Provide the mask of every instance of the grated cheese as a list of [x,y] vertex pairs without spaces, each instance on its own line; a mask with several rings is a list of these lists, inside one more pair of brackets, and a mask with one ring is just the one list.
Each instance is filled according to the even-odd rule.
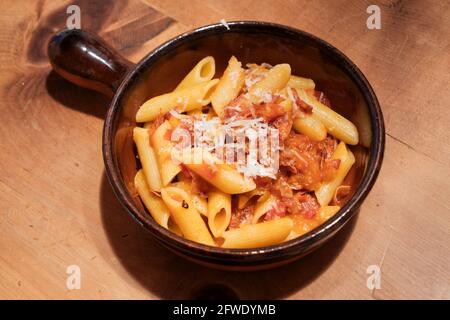
[[221,19],[220,22],[226,29],[227,27],[227,30],[230,30],[230,28],[226,20],[225,19]]

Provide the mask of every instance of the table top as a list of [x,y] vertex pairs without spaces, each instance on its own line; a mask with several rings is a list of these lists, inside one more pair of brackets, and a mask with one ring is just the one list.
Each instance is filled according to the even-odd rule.
[[[200,0],[94,1],[80,0],[81,27],[96,31],[125,56],[135,62],[164,41],[180,33],[205,24],[226,20],[265,20],[289,25],[317,35],[343,51],[359,66],[374,88],[384,112],[387,135],[385,158],[378,180],[355,218],[330,242],[312,254],[292,264],[273,270],[240,273],[213,270],[185,261],[162,247],[123,210],[114,196],[105,176],[101,152],[101,134],[104,114],[110,100],[101,95],[72,85],[52,72],[46,56],[46,44],[52,33],[66,26],[68,1],[25,1],[7,0],[0,5],[0,107],[1,111],[0,142],[0,298],[71,299],[135,298],[139,299],[196,298],[213,294],[253,299],[369,299],[450,298],[450,157],[450,89],[450,4],[446,1],[376,1],[381,11],[381,29],[369,30],[366,24],[368,2],[353,0],[330,1],[232,0],[224,1]],[[70,266],[78,266],[81,276],[80,289],[66,284],[71,281]],[[381,275],[379,288],[370,287],[373,268],[379,268]]]

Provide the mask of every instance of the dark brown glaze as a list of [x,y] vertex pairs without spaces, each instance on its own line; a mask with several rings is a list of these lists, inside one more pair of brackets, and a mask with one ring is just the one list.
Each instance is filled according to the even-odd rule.
[[[151,52],[126,75],[115,94],[105,120],[103,135],[103,153],[107,176],[117,197],[127,211],[162,244],[182,256],[209,266],[233,270],[270,268],[295,260],[318,248],[340,230],[354,214],[372,187],[380,169],[384,151],[384,124],[381,110],[373,90],[360,70],[341,52],[329,44],[307,33],[285,26],[262,22],[239,21],[228,23],[230,31],[220,24],[205,26],[172,39]],[[208,55],[216,57],[217,76],[222,73],[230,56],[235,55],[243,64],[251,62],[259,63],[266,62],[271,64],[290,63],[293,74],[314,78],[318,89],[323,91],[335,105],[336,109],[351,120],[358,127],[362,145],[351,148],[355,152],[356,164],[348,178],[353,184],[350,194],[342,208],[334,217],[310,232],[296,239],[276,245],[251,249],[226,249],[206,246],[180,237],[159,226],[145,210],[136,194],[133,184],[133,178],[138,168],[131,132],[135,124],[135,115],[139,106],[150,97],[172,90],[188,71],[202,58]],[[117,85],[117,79],[114,84],[110,83],[109,88],[114,89]]]
[[66,79],[80,86],[98,91],[110,96],[115,93],[122,80],[132,64],[121,56],[101,39],[95,35],[82,30],[65,30],[53,36],[50,41],[48,47],[48,55],[53,68],[57,73]]

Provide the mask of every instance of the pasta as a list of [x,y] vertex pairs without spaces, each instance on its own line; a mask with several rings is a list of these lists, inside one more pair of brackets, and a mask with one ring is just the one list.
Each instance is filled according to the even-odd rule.
[[270,195],[264,199],[261,199],[264,197],[261,197],[258,201],[256,205],[254,214],[252,220],[252,224],[257,224],[262,217],[270,210],[271,210],[277,206],[277,201],[275,196],[271,195]]
[[223,75],[220,79],[215,91],[212,93],[211,98],[212,107],[219,116],[219,117],[223,117],[223,110],[225,106],[235,98],[236,98],[240,90],[244,83],[244,71],[241,66],[241,64],[233,55],[228,62],[228,66],[225,70]]
[[201,243],[214,246],[214,242],[205,223],[198,212],[195,208],[187,192],[179,188],[173,187],[166,187],[161,190],[161,194],[162,198],[169,209],[174,220],[179,227],[182,233],[187,239]]
[[330,206],[329,205],[321,207],[318,214],[319,214],[319,219],[321,223],[325,222],[326,221],[333,216],[339,211],[340,207],[338,206]]
[[217,190],[214,190],[208,193],[208,224],[211,231],[214,237],[220,237],[229,225],[231,218],[231,195]]
[[194,67],[183,79],[177,86],[174,91],[176,91],[192,87],[199,84],[204,83],[210,80],[214,77],[215,73],[215,61],[212,56],[208,56],[199,61]]
[[250,225],[224,232],[223,237],[225,242],[221,245],[225,248],[246,248],[259,247],[279,243],[286,239],[293,227],[293,221],[289,218],[283,218],[275,220],[267,222]]
[[144,103],[139,109],[136,115],[136,122],[143,122],[155,120],[160,115],[166,113],[175,108],[180,112],[184,112],[196,109],[206,105],[210,103],[210,96],[219,80],[217,78],[209,81],[201,83],[189,88],[186,88],[152,98]]
[[171,132],[172,127],[168,121],[166,120],[158,127],[152,135],[151,139],[151,143],[153,147],[156,152],[156,157],[158,161],[159,166],[159,170],[161,177],[162,186],[167,186],[175,177],[181,170],[180,166],[171,161],[171,151],[173,148],[173,144],[167,136],[167,132]]
[[306,115],[306,116],[295,119],[293,123],[293,128],[298,132],[303,134],[316,141],[321,141],[325,139],[327,135],[327,131],[325,127],[321,121],[317,119],[314,115]]
[[341,142],[336,149],[332,157],[334,159],[340,159],[340,164],[338,170],[334,178],[330,181],[321,185],[320,188],[315,191],[316,196],[319,203],[322,206],[328,205],[333,197],[336,190],[341,184],[355,162],[355,158],[352,152],[348,150],[344,142]]
[[133,131],[133,136],[138,152],[139,157],[143,170],[146,174],[147,181],[148,185],[152,191],[161,191],[161,181],[160,174],[157,163],[155,153],[152,147],[150,146],[148,129],[140,128],[136,127]]
[[147,207],[154,220],[160,225],[165,228],[179,235],[183,235],[182,234],[179,228],[173,220],[166,205],[163,200],[159,197],[152,193],[148,187],[146,180],[145,175],[142,169],[137,172],[134,180],[136,189],[145,206]]
[[272,94],[286,87],[286,85],[290,79],[291,73],[291,67],[287,64],[279,64],[270,69],[262,80],[255,83],[249,90],[250,97],[253,102],[258,102],[264,99],[265,94]]
[[288,82],[288,86],[292,87],[290,88],[301,89],[305,89],[305,90],[309,89],[313,89],[315,88],[315,84],[313,80],[311,79],[301,77],[292,75],[291,76]]
[[199,194],[192,192],[192,186],[190,182],[185,180],[183,181],[179,181],[171,184],[171,186],[177,187],[182,189],[188,193],[191,198],[193,203],[195,207],[199,213],[206,217],[208,217],[208,203],[206,198],[199,195]]
[[313,97],[304,90],[298,90],[299,95],[302,100],[313,108],[313,114],[318,117],[327,129],[329,133],[338,139],[348,144],[355,145],[359,142],[358,132],[354,124],[348,120],[320,102],[314,97]]
[[225,193],[236,194],[247,192],[257,188],[253,180],[247,178],[241,174],[233,167],[228,164],[217,163],[213,156],[209,152],[198,149],[192,149],[191,158],[194,159],[201,159],[201,163],[191,163],[183,158],[179,160],[188,168],[217,188]]
[[151,98],[142,104],[136,114],[137,127],[132,131],[142,169],[136,173],[135,187],[140,198],[154,220],[163,227],[187,239],[206,245],[234,249],[268,246],[300,237],[327,221],[337,213],[350,194],[351,184],[346,178],[356,159],[348,145],[357,145],[359,141],[358,131],[354,124],[333,110],[324,93],[317,90],[314,80],[294,75],[289,64],[283,63],[272,66],[265,63],[243,65],[235,56],[231,57],[223,73],[218,79],[214,79],[216,69],[214,57],[208,56],[198,62],[171,92]]

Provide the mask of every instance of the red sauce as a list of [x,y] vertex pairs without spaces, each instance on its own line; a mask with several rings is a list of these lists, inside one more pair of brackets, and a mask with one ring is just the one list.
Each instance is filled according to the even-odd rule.
[[339,160],[332,160],[331,156],[334,151],[336,144],[335,139],[328,137],[322,141],[317,142],[304,135],[291,132],[289,136],[284,142],[284,148],[280,154],[280,166],[286,170],[288,174],[288,182],[297,190],[305,189],[311,191],[317,189],[323,181],[326,181],[334,177],[339,166]]
[[285,204],[279,201],[278,201],[276,206],[268,211],[267,212],[264,216],[264,221],[268,221],[281,218],[285,216],[287,213],[287,209]]
[[257,117],[259,117],[263,118],[265,122],[269,123],[278,118],[279,117],[284,116],[286,113],[284,107],[276,103],[271,102],[269,103],[262,103],[256,106],[255,108]]
[[250,222],[254,214],[255,208],[254,204],[251,204],[241,209],[237,209],[233,211],[229,226],[229,229],[233,229],[238,228],[242,225],[240,224],[245,224]]

